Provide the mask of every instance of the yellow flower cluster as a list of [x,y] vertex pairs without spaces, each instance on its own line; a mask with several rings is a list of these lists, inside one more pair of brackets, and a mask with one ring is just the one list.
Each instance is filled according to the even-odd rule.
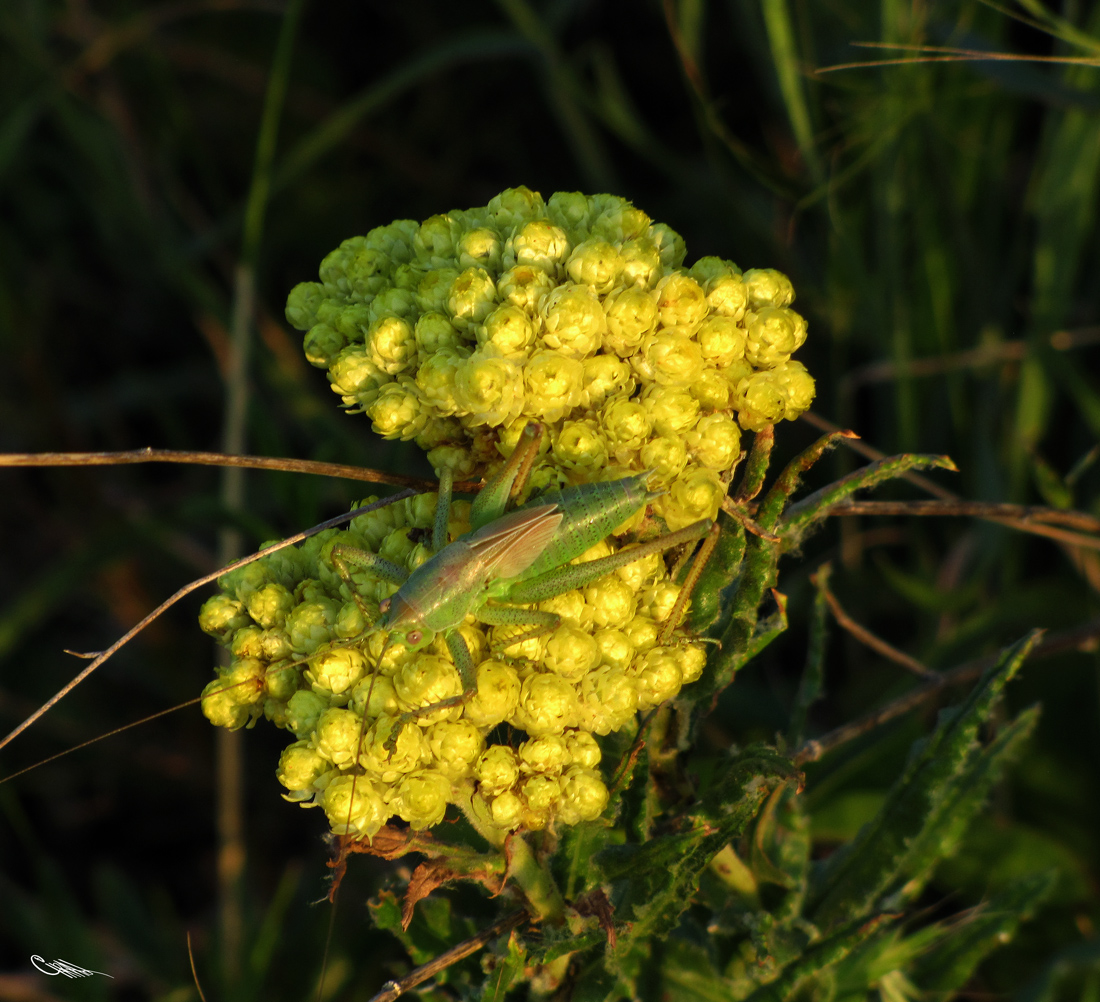
[[654,468],[650,486],[670,490],[654,507],[672,530],[716,513],[723,491],[721,480],[739,460],[741,429],[756,430],[806,411],[814,397],[814,380],[792,355],[806,339],[806,321],[789,307],[795,296],[790,281],[776,270],[742,270],[731,262],[709,256],[684,269],[685,246],[679,235],[617,196],[559,192],[546,199],[522,186],[504,191],[482,208],[452,211],[418,223],[404,219],[345,241],[320,264],[320,282],[301,283],[289,295],[286,318],[305,333],[307,360],[327,371],[333,388],[350,411],[367,413],[383,437],[417,441],[437,471],[449,466],[459,478],[489,475],[512,450],[524,426],[534,418],[549,427],[545,450],[531,477],[535,488],[589,482]]
[[[609,802],[595,735],[606,735],[633,722],[638,710],[659,706],[701,675],[705,660],[704,647],[677,630],[671,644],[657,643],[679,593],[660,554],[644,557],[591,584],[537,605],[560,615],[561,626],[545,635],[507,646],[522,628],[486,627],[471,620],[459,627],[476,665],[476,693],[467,703],[403,719],[403,715],[462,693],[462,682],[443,639],[418,652],[385,643],[386,634],[369,626],[378,616],[378,603],[397,589],[370,571],[352,568],[350,586],[331,561],[331,549],[338,543],[369,550],[411,570],[432,555],[421,539],[433,524],[436,495],[426,494],[361,515],[344,531],[332,530],[222,576],[221,592],[203,605],[199,625],[232,651],[233,661],[203,690],[203,711],[213,723],[235,729],[264,716],[296,737],[282,754],[277,775],[288,800],[324,809],[335,832],[371,836],[394,815],[418,830],[440,822],[448,803],[460,804],[482,823],[502,830],[541,829],[554,820],[569,824],[598,817]],[[468,531],[469,503],[451,505],[450,539]],[[593,559],[613,553],[620,543],[611,538],[578,558]],[[502,723],[511,726],[510,742],[497,729]]]

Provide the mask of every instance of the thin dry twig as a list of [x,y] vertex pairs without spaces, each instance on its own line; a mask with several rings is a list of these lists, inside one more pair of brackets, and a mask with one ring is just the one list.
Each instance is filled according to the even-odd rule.
[[[221,454],[210,452],[145,448],[119,452],[0,454],[0,467],[41,467],[123,465],[154,462],[262,469],[318,475],[427,490],[435,489],[435,481],[349,465],[287,458]],[[477,490],[481,482],[462,481],[453,485],[456,490],[467,492]]]
[[811,579],[829,606],[838,624],[866,646],[925,680],[938,680],[940,675],[914,658],[894,647],[851,618],[828,587],[822,575],[816,575]]
[[197,972],[192,947],[190,930],[186,932],[186,938],[188,954],[193,980],[201,1002],[206,1002],[206,997],[203,991]]
[[[799,765],[817,761],[836,748],[869,732],[881,725],[931,700],[944,690],[958,685],[975,681],[995,662],[1000,655],[990,655],[966,663],[952,670],[937,674],[924,685],[876,710],[833,730],[818,738],[806,741],[797,749],[793,757],[794,762]],[[1067,651],[1094,649],[1100,636],[1100,617],[1075,628],[1050,634],[1033,648],[1030,657],[1036,658],[1053,656]]]
[[925,501],[845,501],[830,510],[833,515],[905,515],[995,518],[1061,525],[1087,533],[1100,533],[1100,519],[1085,512],[1037,506],[995,502],[929,500]]
[[435,976],[439,972],[481,949],[497,936],[521,923],[528,918],[527,910],[519,910],[508,915],[471,938],[459,944],[418,968],[399,981],[391,981],[384,985],[381,991],[371,998],[369,1002],[393,1002],[406,992]]
[[777,543],[781,541],[781,537],[766,530],[746,514],[745,512],[735,500],[727,496],[723,498],[721,508],[729,515],[743,526],[749,532],[769,542]]

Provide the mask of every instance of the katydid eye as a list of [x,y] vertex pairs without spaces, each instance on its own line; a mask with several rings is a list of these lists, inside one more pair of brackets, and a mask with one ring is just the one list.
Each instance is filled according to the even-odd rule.
[[388,612],[391,604],[391,598],[386,598],[379,603],[379,611],[383,613]]
[[421,630],[412,630],[405,637],[410,644],[415,645],[419,644],[423,635]]

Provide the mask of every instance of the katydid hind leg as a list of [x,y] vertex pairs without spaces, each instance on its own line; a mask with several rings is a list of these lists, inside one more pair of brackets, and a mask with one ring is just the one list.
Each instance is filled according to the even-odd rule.
[[448,543],[448,529],[452,496],[453,478],[453,471],[448,467],[444,467],[439,473],[439,481],[438,498],[433,527],[432,548],[434,552],[438,552]]
[[498,653],[514,645],[553,631],[561,625],[561,617],[556,613],[543,610],[536,610],[486,604],[477,611],[476,616],[483,623],[493,626],[530,626],[530,629],[513,637],[509,637],[506,642],[494,645],[492,649],[494,653]]
[[397,565],[368,551],[338,543],[331,548],[330,557],[340,577],[347,586],[360,613],[368,623],[373,622],[377,613],[369,609],[362,597],[351,575],[349,564],[357,564],[396,584],[402,584],[409,573]]

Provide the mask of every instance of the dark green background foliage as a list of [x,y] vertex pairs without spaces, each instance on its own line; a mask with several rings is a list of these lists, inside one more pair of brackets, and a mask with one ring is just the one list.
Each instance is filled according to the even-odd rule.
[[[480,204],[506,186],[617,192],[684,235],[691,260],[708,253],[789,273],[811,330],[802,358],[819,380],[816,413],[853,428],[879,450],[951,454],[961,471],[931,476],[965,498],[1040,503],[1100,513],[1100,378],[1100,67],[1015,62],[939,63],[815,72],[824,66],[899,55],[852,42],[946,45],[1036,55],[1100,55],[1100,4],[1071,2],[1051,16],[1033,0],[1003,9],[977,2],[867,0],[500,0],[496,2],[309,3],[298,29],[258,271],[258,336],[253,355],[248,451],[428,472],[411,449],[377,442],[363,417],[347,418],[281,318],[285,295],[342,239],[388,221]],[[276,1],[4,0],[0,15],[0,451],[219,448],[230,299],[263,96],[284,6]],[[809,767],[801,798],[781,785],[739,843],[757,878],[759,899],[734,903],[707,870],[698,899],[660,953],[666,998],[743,998],[755,955],[829,971],[807,981],[795,964],[753,999],[945,997],[955,990],[1020,1000],[1100,999],[1100,695],[1095,654],[1083,651],[1025,663],[984,725],[968,733],[965,713],[935,726],[934,705],[846,745]],[[118,975],[49,988],[60,997],[192,998],[182,930],[192,930],[200,973],[217,998],[305,998],[317,981],[327,933],[321,817],[282,802],[272,775],[280,738],[261,726],[248,734],[246,933],[235,990],[220,981],[215,905],[214,734],[194,707],[112,738],[0,787],[0,970],[0,999],[17,997],[33,951]],[[281,474],[249,475],[247,512],[223,511],[213,469],[126,467],[0,471],[0,731],[16,724],[81,665],[61,650],[100,650],[183,582],[214,568],[217,529],[237,524],[252,544],[313,524],[365,493],[361,486]],[[1099,554],[967,519],[833,519],[779,567],[792,627],[744,670],[704,724],[696,762],[699,804],[684,822],[734,834],[745,825],[711,818],[715,768],[726,752],[788,732],[814,603],[808,573],[832,559],[834,590],[851,615],[936,670],[995,652],[1033,628],[1068,629],[1098,614]],[[159,622],[2,755],[2,775],[199,693],[215,654],[193,623],[198,597]],[[371,928],[365,899],[396,880],[402,866],[355,857],[334,920],[327,984],[342,998],[369,998],[405,955],[395,939]],[[834,629],[825,647],[824,698],[810,710],[806,734],[817,735],[911,688],[905,672]],[[496,913],[477,890],[463,888],[420,906],[418,959],[476,930]],[[865,904],[883,895],[911,917],[868,939]],[[803,422],[778,428],[777,456],[790,457],[818,434]],[[638,848],[687,875],[703,844],[685,833],[689,854]],[[813,488],[857,465],[842,448],[808,475]],[[635,886],[616,902],[643,929],[652,917]],[[632,863],[628,847],[599,855],[606,881]],[[609,969],[632,978],[641,962],[625,943]],[[585,998],[609,989],[597,969],[582,974]],[[895,481],[876,497],[919,498],[918,488]],[[782,766],[749,753],[749,765],[779,782]],[[913,884],[880,887],[884,859]],[[881,808],[911,825],[864,828]],[[375,922],[392,926],[392,898],[379,897]],[[809,921],[830,932],[803,953]]]

